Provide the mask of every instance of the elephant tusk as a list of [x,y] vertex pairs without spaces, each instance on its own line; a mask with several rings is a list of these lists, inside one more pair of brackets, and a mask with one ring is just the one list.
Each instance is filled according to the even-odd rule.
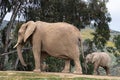
[[19,43],[18,43],[12,48],[16,48],[17,47]]

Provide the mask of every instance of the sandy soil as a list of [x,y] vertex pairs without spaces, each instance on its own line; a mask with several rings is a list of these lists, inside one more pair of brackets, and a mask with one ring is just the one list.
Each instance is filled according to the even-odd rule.
[[[65,77],[69,78],[82,77],[89,78],[102,79],[109,79],[120,80],[120,77],[116,76],[106,76],[94,75],[82,75],[70,73],[49,73],[45,72],[45,74],[51,74],[58,75],[63,78]],[[44,73],[43,72],[43,74],[44,74]]]
[[33,73],[34,75],[34,76],[38,77],[42,76],[42,75],[47,77],[51,75],[59,76],[61,78],[79,78],[77,77],[90,78],[101,79],[106,80],[104,79],[113,80],[120,80],[120,77],[118,76],[105,76],[91,75],[82,75],[70,73],[62,73],[48,72],[44,72],[38,73],[40,72],[35,72],[29,71],[31,72],[27,71],[0,71],[0,77],[4,77],[2,76],[6,77],[13,76],[19,76],[17,75],[25,77],[24,76],[27,74],[28,77],[32,77]]

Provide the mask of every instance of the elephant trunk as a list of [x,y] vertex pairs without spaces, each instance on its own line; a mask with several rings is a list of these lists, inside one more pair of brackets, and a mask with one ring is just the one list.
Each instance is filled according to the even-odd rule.
[[17,49],[17,53],[21,63],[23,66],[27,66],[23,58],[22,53],[22,45],[21,45],[17,43],[16,45]]
[[87,69],[88,71],[88,66],[86,62],[85,63],[84,65],[86,74],[88,72]]

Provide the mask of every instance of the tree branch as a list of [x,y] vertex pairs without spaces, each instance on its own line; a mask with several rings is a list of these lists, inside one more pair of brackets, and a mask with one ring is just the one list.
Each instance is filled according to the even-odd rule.
[[[13,50],[15,51],[6,52],[2,54],[0,54],[0,58],[2,56],[8,55],[14,53],[18,52],[16,51],[18,50]],[[30,50],[32,48],[24,48],[23,47],[22,52],[25,50]]]

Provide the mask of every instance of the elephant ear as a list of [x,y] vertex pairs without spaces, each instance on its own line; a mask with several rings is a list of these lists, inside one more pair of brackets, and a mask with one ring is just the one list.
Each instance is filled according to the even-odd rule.
[[92,62],[93,63],[94,63],[98,60],[95,58],[98,58],[94,55],[96,54],[91,54]]
[[36,26],[34,22],[33,21],[29,21],[27,24],[27,26],[24,37],[24,42],[26,42],[26,40],[30,37],[31,33],[32,35],[33,33],[36,28]]

